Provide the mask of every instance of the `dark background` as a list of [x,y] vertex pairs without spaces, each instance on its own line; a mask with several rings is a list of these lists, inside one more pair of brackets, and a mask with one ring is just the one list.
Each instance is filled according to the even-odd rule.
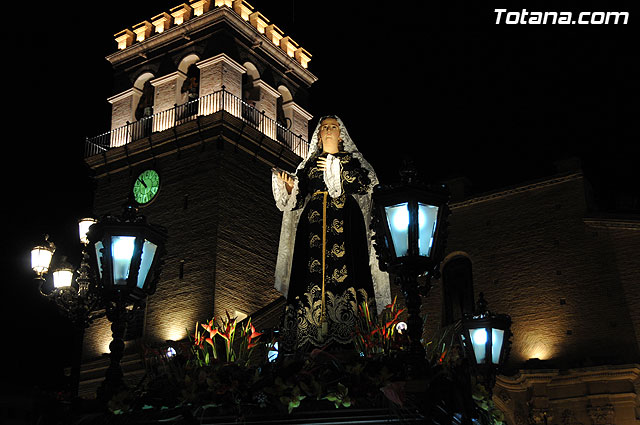
[[[598,212],[639,213],[637,182],[639,71],[637,46],[640,14],[628,4],[608,2],[473,2],[473,6],[450,0],[444,5],[431,2],[314,2],[303,0],[254,0],[249,3],[313,55],[309,70],[320,79],[312,86],[310,111],[316,118],[329,113],[340,115],[361,152],[375,168],[382,183],[394,181],[404,156],[414,159],[427,182],[462,176],[467,177],[475,194],[554,174],[556,161],[577,157],[592,187]],[[113,34],[180,4],[176,2],[120,0],[90,4],[42,2],[8,9],[2,30],[5,107],[2,139],[4,143],[2,216],[7,233],[2,262],[1,324],[4,335],[0,378],[2,393],[29,393],[34,387],[49,389],[64,382],[63,368],[70,364],[71,326],[48,301],[40,297],[30,269],[29,249],[48,232],[62,253],[79,264],[76,219],[91,214],[92,184],[82,158],[85,138],[109,131],[112,74],[105,56],[117,50]],[[629,25],[496,25],[495,7],[515,11],[629,11]]]

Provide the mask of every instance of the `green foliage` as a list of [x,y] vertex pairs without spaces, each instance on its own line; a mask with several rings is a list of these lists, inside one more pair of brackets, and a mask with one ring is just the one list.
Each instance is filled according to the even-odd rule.
[[277,377],[272,387],[265,389],[267,393],[277,396],[277,399],[286,407],[289,414],[296,408],[300,406],[300,402],[306,398],[306,395],[303,395],[301,387],[298,385],[293,385],[289,382],[285,382],[281,377]]
[[352,402],[348,395],[348,388],[342,384],[338,382],[337,388],[333,391],[323,398],[334,403],[336,408],[343,407],[351,407]]
[[463,324],[459,321],[455,323],[437,330],[434,336],[424,344],[427,358],[432,365],[440,364],[441,365],[449,365],[458,363],[462,357],[462,348],[458,340]]
[[493,425],[504,425],[504,415],[502,411],[496,407],[489,393],[482,384],[476,383],[473,388],[473,392],[472,396],[474,401],[480,412],[484,424]]

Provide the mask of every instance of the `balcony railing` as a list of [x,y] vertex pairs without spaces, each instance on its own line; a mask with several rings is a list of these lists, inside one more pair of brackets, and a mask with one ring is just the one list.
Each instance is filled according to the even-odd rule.
[[91,156],[105,152],[109,149],[125,145],[134,141],[196,119],[199,116],[210,115],[223,110],[242,120],[268,137],[287,147],[299,156],[304,158],[307,154],[309,147],[308,142],[299,135],[295,134],[277,122],[267,117],[253,106],[225,90],[224,85],[221,90],[186,103],[141,119],[92,138],[87,138],[86,142],[85,157]]

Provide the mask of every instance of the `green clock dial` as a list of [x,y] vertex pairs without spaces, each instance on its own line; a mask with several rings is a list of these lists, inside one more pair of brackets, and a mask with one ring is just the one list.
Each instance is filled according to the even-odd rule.
[[135,201],[140,205],[144,205],[149,203],[156,197],[159,190],[160,180],[158,173],[154,170],[149,169],[142,172],[136,179],[133,185],[133,193]]

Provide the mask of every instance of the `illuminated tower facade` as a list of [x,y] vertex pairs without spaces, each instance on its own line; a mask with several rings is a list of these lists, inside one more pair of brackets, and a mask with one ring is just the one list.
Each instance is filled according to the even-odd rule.
[[[308,150],[308,89],[317,79],[307,68],[311,55],[245,1],[199,0],[180,5],[116,34],[117,51],[106,58],[114,68],[115,94],[108,99],[112,108],[110,132],[86,140],[86,161],[96,181],[94,209],[96,215],[120,212],[123,203],[134,198],[149,221],[167,227],[170,237],[162,273],[156,293],[148,299],[147,305],[130,323],[126,334],[128,355],[122,360],[126,378],[134,382],[140,377],[139,349],[145,347],[158,347],[185,338],[196,322],[227,312],[240,318],[259,312],[264,321],[276,320],[280,312],[280,294],[272,288],[281,218],[271,195],[271,168],[276,167],[292,171]],[[80,395],[90,396],[102,379],[106,365],[102,355],[108,351],[111,334],[107,320],[97,320],[84,334]]]

